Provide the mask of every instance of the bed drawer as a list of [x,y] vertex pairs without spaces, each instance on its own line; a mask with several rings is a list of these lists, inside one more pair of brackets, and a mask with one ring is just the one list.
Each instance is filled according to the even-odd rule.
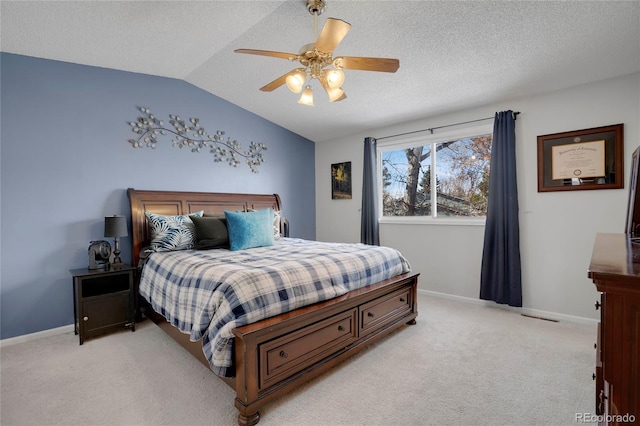
[[293,333],[270,341],[261,345],[259,351],[261,360],[260,383],[261,388],[290,376],[319,360],[332,354],[354,342],[357,338],[357,309],[352,309],[305,327]]
[[412,309],[412,290],[409,286],[386,295],[360,306],[359,310],[360,314],[360,325],[361,335],[372,332],[394,320]]

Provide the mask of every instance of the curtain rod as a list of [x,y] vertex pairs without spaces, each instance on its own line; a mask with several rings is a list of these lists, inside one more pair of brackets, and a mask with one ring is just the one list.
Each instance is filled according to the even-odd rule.
[[[401,136],[428,131],[430,131],[432,135],[434,130],[449,127],[466,124],[493,119],[496,117],[487,117],[484,118],[473,120],[440,126],[429,128],[408,132],[376,138],[377,142],[379,140]],[[519,112],[512,112],[515,120],[520,113],[521,112],[517,111]]]

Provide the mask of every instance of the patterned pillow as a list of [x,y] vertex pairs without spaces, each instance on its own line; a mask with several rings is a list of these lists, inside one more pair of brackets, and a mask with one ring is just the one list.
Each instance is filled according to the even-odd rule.
[[157,252],[191,249],[193,248],[197,239],[197,234],[194,225],[189,216],[202,217],[203,211],[188,214],[171,216],[145,212],[151,231],[151,237],[150,250]]
[[274,211],[273,229],[274,235],[274,239],[277,240],[281,238],[280,228],[281,220],[281,211],[277,210],[278,211]]

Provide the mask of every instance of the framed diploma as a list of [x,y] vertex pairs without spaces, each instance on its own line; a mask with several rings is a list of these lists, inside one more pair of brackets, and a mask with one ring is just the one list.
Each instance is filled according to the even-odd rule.
[[618,189],[624,187],[623,164],[623,124],[538,136],[537,140],[538,172],[538,192],[597,189]]

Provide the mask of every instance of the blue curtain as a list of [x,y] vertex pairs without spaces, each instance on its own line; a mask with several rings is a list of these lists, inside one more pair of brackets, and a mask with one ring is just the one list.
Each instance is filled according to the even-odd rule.
[[377,200],[378,196],[377,189],[376,168],[377,166],[376,139],[368,136],[364,141],[364,156],[363,179],[362,197],[361,220],[361,243],[372,245],[379,245],[378,211],[377,206]]
[[510,110],[501,112],[495,114],[490,170],[490,178],[481,275],[480,298],[517,307],[522,307],[521,270],[521,261],[519,245],[519,228],[515,146],[515,117],[513,112]]

